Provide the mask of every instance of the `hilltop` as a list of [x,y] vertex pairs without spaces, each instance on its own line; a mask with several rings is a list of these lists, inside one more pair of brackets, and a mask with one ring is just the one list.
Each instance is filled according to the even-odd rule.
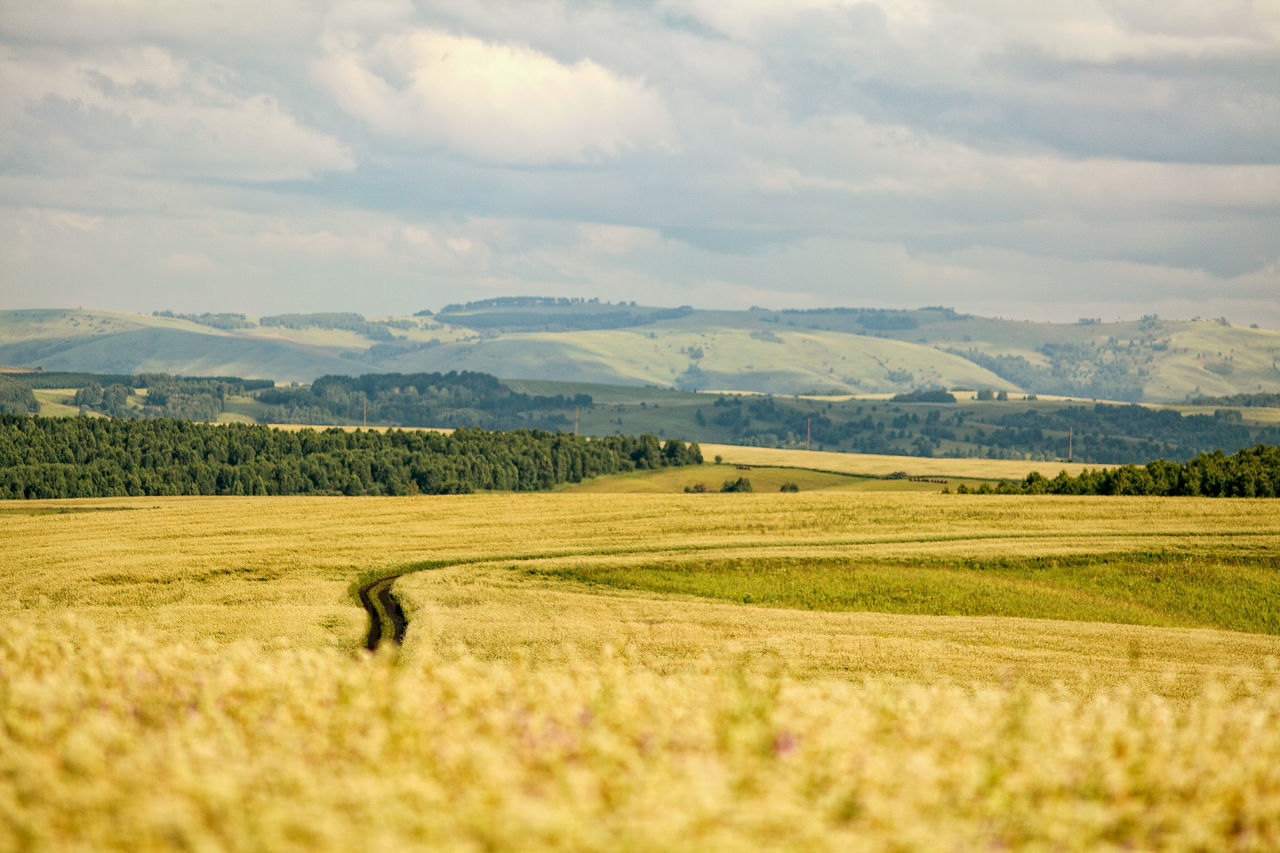
[[1280,332],[1231,325],[1224,320],[1147,318],[1111,324],[1088,318],[1068,325],[978,317],[939,307],[905,310],[855,309],[721,311],[532,297],[511,297],[449,306],[408,317],[367,318],[353,313],[289,314],[252,318],[239,314],[138,314],[85,310],[0,311],[0,364],[48,370],[268,377],[287,382],[375,372],[478,371],[507,378],[803,395],[891,394],[929,387],[1148,402],[1179,402],[1202,395],[1217,397],[1280,391]]

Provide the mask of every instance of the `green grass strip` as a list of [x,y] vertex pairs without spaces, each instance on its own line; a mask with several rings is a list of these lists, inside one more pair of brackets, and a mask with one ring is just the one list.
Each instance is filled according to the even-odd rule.
[[907,614],[1021,617],[1136,624],[1171,627],[1208,627],[1280,635],[1280,571],[1275,554],[1223,557],[1169,553],[1126,553],[1057,557],[901,561],[780,557],[667,561],[637,566],[528,567],[527,573],[604,588],[627,589],[696,596],[751,605],[822,611],[866,611]]

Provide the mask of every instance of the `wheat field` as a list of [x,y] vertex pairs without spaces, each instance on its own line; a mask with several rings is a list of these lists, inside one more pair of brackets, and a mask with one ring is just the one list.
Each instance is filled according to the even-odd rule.
[[[533,494],[398,498],[161,498],[11,503],[0,510],[0,848],[9,849],[662,849],[1276,849],[1280,832],[1280,637],[1265,630],[1277,599],[1230,601],[1263,628],[1248,631],[1206,627],[1214,610],[1196,603],[1217,576],[1270,587],[1280,553],[1280,516],[1267,501],[817,493],[666,495]],[[833,561],[911,575],[926,591],[906,612],[809,609],[653,586],[645,577],[712,578],[738,596],[739,574],[828,570]],[[1026,557],[1057,568],[1017,583],[1099,605],[1068,618],[1028,618],[1026,595],[997,597],[985,616],[928,612],[953,583],[937,566],[970,567],[977,576]],[[396,581],[411,623],[403,650],[360,651],[366,617],[351,595],[355,580],[432,565]],[[1129,568],[1165,561],[1164,583],[1186,582],[1188,604],[1178,610],[1126,591]],[[1114,572],[1114,586],[1074,585],[1077,566]],[[1126,596],[1149,624],[1109,609]]]
[[706,460],[719,456],[728,464],[792,467],[866,476],[881,477],[899,472],[918,477],[943,477],[985,479],[1021,479],[1031,472],[1039,472],[1049,478],[1064,470],[1073,477],[1085,470],[1104,468],[1111,466],[1075,462],[1030,460],[1004,460],[977,458],[921,457],[770,448],[707,443],[700,446]]

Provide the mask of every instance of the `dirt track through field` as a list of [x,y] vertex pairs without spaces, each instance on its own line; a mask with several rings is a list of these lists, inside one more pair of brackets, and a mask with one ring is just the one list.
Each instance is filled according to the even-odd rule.
[[367,634],[365,647],[370,651],[377,650],[385,636],[397,645],[402,644],[407,628],[407,619],[400,603],[395,597],[392,591],[393,583],[401,575],[397,574],[373,580],[359,588],[359,597],[370,618],[370,626]]

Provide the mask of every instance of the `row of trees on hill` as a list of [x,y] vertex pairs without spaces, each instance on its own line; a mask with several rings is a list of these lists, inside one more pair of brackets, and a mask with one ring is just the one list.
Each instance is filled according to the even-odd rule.
[[199,313],[176,313],[170,310],[154,311],[152,316],[183,319],[203,325],[224,330],[231,330],[249,328],[252,324],[243,313],[222,312],[218,313],[205,312]]
[[589,438],[563,433],[527,430],[504,433],[462,428],[450,434],[423,431],[347,432],[337,429],[288,432],[257,425],[210,425],[177,420],[124,420],[93,418],[47,418],[0,414],[0,498],[61,498],[139,495],[292,495],[296,494],[367,495],[450,494],[486,490],[533,491],[609,473],[702,463],[699,446],[672,439],[662,443],[652,435]]
[[1216,397],[1200,396],[1190,401],[1197,405],[1257,407],[1265,407],[1280,408],[1280,393],[1272,392],[1257,392],[1255,393],[1239,393]]
[[292,313],[259,317],[259,325],[266,327],[279,327],[293,329],[303,329],[314,328],[351,331],[371,339],[388,341],[395,338],[391,330],[393,324],[385,322],[371,321],[359,314],[347,312],[322,312],[302,314]]
[[[1259,445],[1228,456],[1219,451],[1200,455],[1184,463],[1158,459],[1141,466],[1130,465],[1106,470],[1087,470],[1074,477],[1062,472],[1050,480],[1035,472],[1020,481],[1003,481],[994,487],[985,484],[976,490],[981,493],[1022,494],[1197,496],[1214,497],[1280,497],[1280,447]],[[962,484],[960,492],[970,491]]]
[[329,375],[317,379],[310,386],[268,389],[257,394],[257,400],[268,405],[266,421],[276,423],[325,423],[362,422],[366,417],[370,422],[408,426],[515,428],[530,426],[545,428],[567,428],[570,424],[563,411],[576,407],[590,407],[593,401],[589,395],[531,395],[512,391],[490,374],[463,371],[446,373],[368,374],[357,377]]

